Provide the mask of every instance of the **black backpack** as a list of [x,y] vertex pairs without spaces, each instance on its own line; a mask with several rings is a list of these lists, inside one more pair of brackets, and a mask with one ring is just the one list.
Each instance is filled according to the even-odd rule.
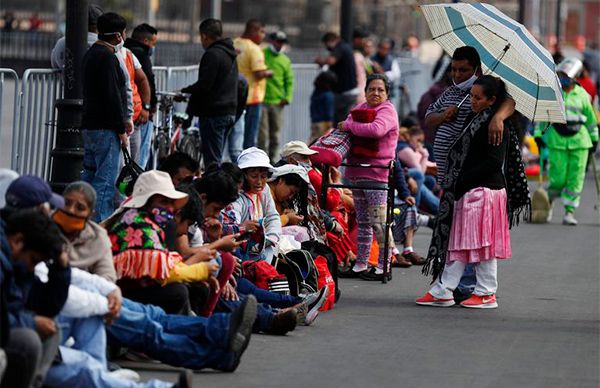
[[285,255],[288,261],[295,263],[300,270],[301,278],[301,282],[299,286],[299,290],[300,294],[310,294],[318,291],[318,279],[319,273],[312,256],[309,251],[301,250],[293,250],[286,253]]
[[318,256],[322,256],[326,258],[329,270],[334,281],[336,286],[336,302],[339,294],[338,279],[338,264],[336,255],[334,251],[326,245],[317,241],[313,240],[309,240],[301,243],[302,249],[310,253],[313,259]]

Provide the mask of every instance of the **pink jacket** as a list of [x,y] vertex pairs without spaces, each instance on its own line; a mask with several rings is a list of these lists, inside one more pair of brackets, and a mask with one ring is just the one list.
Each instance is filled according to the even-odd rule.
[[425,173],[428,166],[428,160],[429,154],[427,149],[423,148],[417,152],[409,146],[404,148],[398,152],[398,158],[406,167],[411,168],[418,168],[421,172]]
[[[351,151],[347,158],[347,162],[351,164],[367,163],[377,165],[386,165],[395,158],[395,150],[399,133],[399,125],[397,113],[393,105],[389,100],[375,107],[371,107],[365,102],[354,107],[354,109],[360,109],[369,108],[377,110],[376,119],[370,123],[363,123],[355,122],[350,113],[345,121],[345,126],[353,135],[368,138],[375,138],[379,140],[377,156],[372,158],[353,155]],[[376,168],[358,168],[346,167],[346,177],[351,180],[370,180],[380,182],[388,182],[388,170]]]

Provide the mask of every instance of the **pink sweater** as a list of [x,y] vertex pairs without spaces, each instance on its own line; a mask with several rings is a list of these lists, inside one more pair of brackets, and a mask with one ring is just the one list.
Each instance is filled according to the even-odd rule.
[[[370,123],[363,123],[355,122],[350,113],[345,121],[345,126],[353,135],[368,138],[375,138],[379,140],[377,156],[372,158],[368,157],[363,157],[350,153],[347,158],[348,163],[353,164],[363,164],[386,165],[395,158],[395,150],[399,133],[399,125],[397,112],[391,102],[387,101],[373,108],[366,103],[358,104],[354,109],[360,109],[369,108],[377,110],[376,119]],[[376,168],[357,168],[347,167],[345,176],[351,180],[370,180],[380,182],[388,182],[388,170]]]
[[429,154],[427,149],[423,148],[418,151],[416,151],[409,146],[404,148],[398,152],[398,158],[406,167],[411,168],[420,168],[421,172],[425,173],[428,166],[428,158]]

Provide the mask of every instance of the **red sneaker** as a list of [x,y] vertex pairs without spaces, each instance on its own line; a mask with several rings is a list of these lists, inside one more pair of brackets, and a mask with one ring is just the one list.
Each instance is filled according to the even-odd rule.
[[485,295],[483,296],[473,295],[468,299],[459,304],[462,306],[469,308],[490,309],[498,307],[495,294],[490,295]]
[[445,307],[449,307],[454,305],[455,303],[453,298],[447,299],[440,299],[435,297],[431,294],[428,291],[424,296],[415,300],[416,304],[426,306]]

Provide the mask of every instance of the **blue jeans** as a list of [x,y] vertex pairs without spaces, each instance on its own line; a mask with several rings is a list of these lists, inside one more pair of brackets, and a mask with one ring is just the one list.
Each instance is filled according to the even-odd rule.
[[258,287],[248,280],[244,278],[238,278],[236,291],[245,295],[254,295],[259,303],[264,303],[276,308],[286,308],[291,307],[302,302],[302,298],[289,295],[285,295],[258,288]]
[[61,387],[86,388],[90,387],[103,388],[163,388],[172,387],[173,383],[164,382],[159,380],[152,380],[145,383],[136,383],[128,380],[112,377],[106,367],[88,354],[82,351],[61,346],[59,350],[62,358],[62,362],[51,367],[46,375],[44,382],[44,386],[55,387]]
[[131,156],[136,163],[145,170],[150,156],[152,136],[154,125],[152,121],[148,120],[146,123],[136,126],[134,133],[130,137],[130,142]]
[[233,356],[227,349],[229,338],[229,314],[214,314],[209,318],[166,314],[161,308],[151,305],[146,305],[123,298],[122,308],[119,318],[111,325],[106,327],[110,341],[135,350],[143,352],[156,359],[171,365],[193,369],[211,368],[224,369],[233,361]]
[[84,154],[82,179],[93,186],[97,195],[97,199],[95,217],[95,221],[101,221],[109,217],[114,212],[114,201],[116,190],[115,185],[120,169],[120,156],[121,148],[119,139],[115,131],[105,129],[91,130],[83,129],[82,133],[84,144]]
[[256,146],[261,117],[261,112],[262,104],[246,105],[245,124],[244,139],[243,148],[245,149]]
[[[271,327],[274,313],[273,309],[269,305],[262,303],[257,303],[257,317],[253,327],[253,332],[256,333],[268,331]],[[219,312],[230,313],[236,310],[247,297],[248,296],[238,292],[239,301],[230,301],[220,298],[216,306],[214,311]]]
[[432,215],[437,215],[439,211],[439,198],[435,196],[431,190],[435,184],[435,178],[424,174],[419,168],[412,168],[408,170],[408,175],[416,181],[418,189],[415,198],[417,206],[418,206],[422,203],[429,211]]
[[83,318],[74,318],[66,317],[61,314],[56,319],[57,323],[61,330],[62,345],[66,342],[69,337],[73,337],[75,342],[72,348],[87,353],[106,368],[106,334],[102,317],[98,316]]
[[202,154],[205,168],[213,162],[221,163],[227,134],[228,134],[233,126],[234,126],[235,116],[231,115],[224,115],[226,116],[204,117],[199,117],[200,130],[200,134],[202,142]]
[[467,297],[471,295],[475,288],[476,283],[477,283],[475,271],[475,264],[467,264],[464,271],[463,275],[460,280],[460,282],[456,290],[462,294]]
[[230,160],[235,163],[237,162],[237,159],[243,149],[244,136],[245,122],[245,113],[243,113],[230,131],[227,136],[227,140],[229,156]]

